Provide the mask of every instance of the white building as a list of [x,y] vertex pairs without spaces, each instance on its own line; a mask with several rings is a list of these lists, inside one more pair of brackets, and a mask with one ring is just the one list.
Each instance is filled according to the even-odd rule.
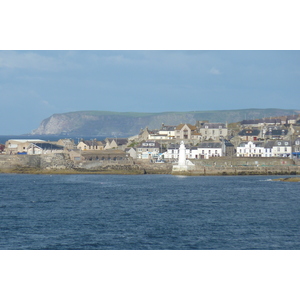
[[269,141],[265,143],[264,148],[264,153],[263,157],[273,157],[273,147],[275,143],[275,141]]
[[219,157],[223,156],[223,150],[222,143],[220,142],[202,142],[198,147],[199,159],[200,157],[203,158],[208,159],[211,157]]
[[273,156],[276,157],[290,157],[291,153],[292,153],[292,149],[291,142],[286,140],[281,140],[279,141],[275,141],[273,148]]
[[237,157],[264,157],[265,153],[265,149],[263,143],[264,142],[254,142],[251,141],[247,142],[242,142],[237,148]]
[[45,142],[44,140],[36,139],[9,139],[5,144],[5,148],[6,154],[12,154],[23,153],[27,153],[27,148],[33,143],[40,143]]
[[160,145],[159,143],[152,141],[145,141],[147,142],[142,142],[141,144],[137,146],[137,158],[140,159],[156,159],[159,157]]
[[162,126],[159,131],[159,134],[164,136],[168,139],[174,139],[175,137],[175,132],[176,126],[170,126],[162,124]]

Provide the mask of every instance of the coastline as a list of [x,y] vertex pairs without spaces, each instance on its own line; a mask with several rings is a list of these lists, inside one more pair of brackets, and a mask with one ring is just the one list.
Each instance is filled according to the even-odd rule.
[[194,170],[190,171],[178,172],[174,172],[163,169],[161,170],[157,170],[144,168],[138,169],[96,169],[92,170],[84,169],[45,169],[25,167],[17,167],[19,168],[4,169],[0,169],[0,174],[21,174],[44,175],[90,175],[94,174],[111,175],[154,175],[195,176],[242,176],[259,175],[263,176],[267,175],[271,176],[286,175],[286,176],[293,175],[300,175],[300,171],[292,171],[287,168],[286,170],[252,170],[248,170],[236,168],[230,172],[216,169]]
[[168,162],[161,164],[153,163],[149,161],[135,161],[131,160],[115,161],[87,160],[77,162],[71,159],[69,155],[65,154],[60,154],[52,155],[0,155],[0,173],[31,174],[104,174],[134,175],[151,174],[166,174],[190,176],[233,176],[256,175],[300,175],[300,160],[295,160],[283,158],[248,158],[222,157],[210,159],[204,159],[192,160],[191,168],[184,170],[174,170],[174,164]]

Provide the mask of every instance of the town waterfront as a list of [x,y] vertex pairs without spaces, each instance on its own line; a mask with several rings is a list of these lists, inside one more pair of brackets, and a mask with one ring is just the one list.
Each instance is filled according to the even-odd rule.
[[296,182],[276,182],[271,180],[283,176],[202,176],[194,177],[163,175],[54,175],[0,174],[0,249],[150,249],[174,249],[178,250],[199,249],[300,249],[300,204],[299,200],[300,184]]

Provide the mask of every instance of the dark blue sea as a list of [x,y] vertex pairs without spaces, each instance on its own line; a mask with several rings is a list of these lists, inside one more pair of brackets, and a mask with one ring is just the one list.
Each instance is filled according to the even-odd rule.
[[179,249],[300,249],[300,183],[286,182],[274,182],[270,179],[281,176],[191,177],[164,175],[44,175],[0,174],[0,249]]

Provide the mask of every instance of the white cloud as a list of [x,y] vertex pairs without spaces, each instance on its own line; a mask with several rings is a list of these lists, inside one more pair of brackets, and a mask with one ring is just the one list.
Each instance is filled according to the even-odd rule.
[[221,74],[220,70],[219,70],[214,67],[212,67],[209,72],[211,74],[216,75],[220,75]]

